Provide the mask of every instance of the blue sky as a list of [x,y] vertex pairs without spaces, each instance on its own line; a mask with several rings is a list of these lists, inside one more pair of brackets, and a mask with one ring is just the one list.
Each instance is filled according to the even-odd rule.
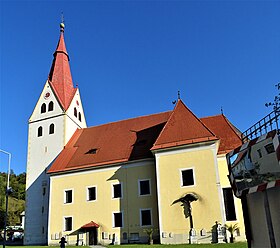
[[[51,66],[52,56],[58,42],[60,17],[63,11],[65,22],[65,40],[70,59],[72,75],[75,84],[79,85],[88,126],[91,126],[138,116],[161,112],[173,109],[172,101],[177,98],[177,91],[180,90],[182,100],[198,117],[202,117],[220,114],[222,108],[228,119],[242,131],[246,129],[272,110],[263,105],[272,100],[278,92],[274,85],[280,81],[280,28],[279,21],[280,1],[53,1],[1,1],[0,3],[1,14],[0,115],[0,148],[12,153],[11,167],[16,174],[25,171],[27,152],[28,120],[46,81]],[[0,154],[0,171],[7,171],[7,155]]]

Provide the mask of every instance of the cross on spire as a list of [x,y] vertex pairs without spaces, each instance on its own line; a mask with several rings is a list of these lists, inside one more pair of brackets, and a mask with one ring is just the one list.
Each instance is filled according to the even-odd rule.
[[64,16],[62,11],[61,14],[61,19],[60,28],[60,32],[64,32],[65,25],[64,22]]

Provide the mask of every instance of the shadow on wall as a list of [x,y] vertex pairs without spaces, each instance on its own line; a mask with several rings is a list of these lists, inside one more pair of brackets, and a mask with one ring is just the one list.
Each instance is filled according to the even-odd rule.
[[[119,225],[120,231],[112,234],[112,244],[129,243],[148,243],[150,238],[148,234],[144,230],[148,228],[159,229],[157,204],[155,170],[154,160],[152,159],[141,163],[141,166],[128,166],[124,165],[115,172],[113,176],[106,181],[115,181],[116,183],[112,183],[114,188],[113,189],[113,194],[119,195],[118,190],[121,191],[119,199],[121,212],[117,213],[113,213],[113,220],[115,227]],[[150,188],[151,194],[143,197],[139,197],[139,179],[146,179],[150,178]],[[143,217],[141,210],[151,209],[151,225],[146,226],[141,223]],[[159,232],[157,231],[153,233],[153,238],[155,242],[159,243]]]
[[50,183],[50,176],[46,173],[52,165],[53,162],[43,171],[26,191],[25,219],[24,236],[24,245],[47,245],[48,241],[48,215],[49,211]]

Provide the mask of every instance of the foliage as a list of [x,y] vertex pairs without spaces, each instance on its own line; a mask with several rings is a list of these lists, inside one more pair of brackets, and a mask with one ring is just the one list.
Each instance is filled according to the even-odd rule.
[[226,224],[225,226],[226,230],[230,232],[231,235],[233,235],[235,231],[237,231],[239,228],[237,223],[229,225]]
[[143,229],[143,233],[144,232],[149,236],[149,240],[152,240],[153,238],[153,234],[155,230],[154,228],[150,228],[148,229]]
[[[7,225],[16,225],[20,223],[20,215],[23,210],[24,212],[25,198],[25,187],[26,173],[22,173],[18,175],[15,175],[11,169],[9,184],[13,191],[9,196],[8,207],[8,214]],[[4,220],[6,204],[6,198],[5,194],[7,186],[7,173],[0,172],[0,229],[3,229],[4,225]]]
[[230,243],[233,243],[234,241],[234,232],[238,230],[239,228],[237,223],[229,225],[225,225],[226,230],[229,231],[231,236],[230,237]]

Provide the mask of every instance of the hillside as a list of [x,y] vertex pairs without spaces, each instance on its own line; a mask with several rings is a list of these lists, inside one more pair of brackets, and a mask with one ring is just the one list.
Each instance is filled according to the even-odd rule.
[[[22,173],[18,175],[15,175],[12,170],[11,172],[10,179],[10,187],[11,187],[13,191],[9,197],[8,206],[8,214],[7,225],[16,225],[20,224],[20,214],[24,211],[25,201],[25,186],[26,174]],[[1,230],[4,226],[5,204],[6,206],[5,198],[5,194],[7,183],[7,173],[2,173],[1,171],[0,176],[0,228]]]

